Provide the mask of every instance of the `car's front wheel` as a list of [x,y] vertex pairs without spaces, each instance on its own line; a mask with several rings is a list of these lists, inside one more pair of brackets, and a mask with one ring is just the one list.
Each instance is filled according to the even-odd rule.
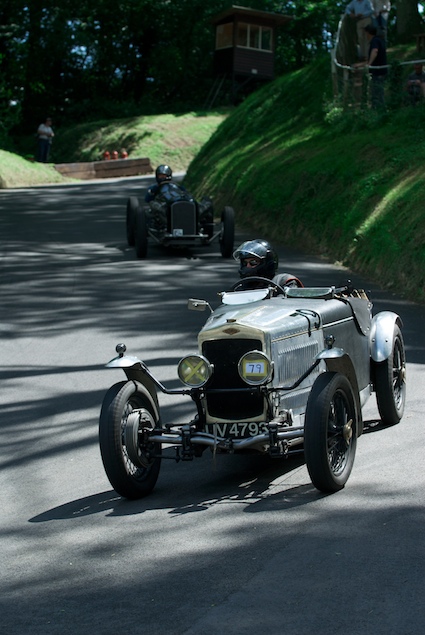
[[143,208],[139,208],[137,212],[136,218],[135,235],[135,248],[137,257],[140,259],[146,258],[147,254],[148,246],[148,233],[146,212]]
[[134,247],[135,243],[135,233],[136,221],[137,213],[140,208],[138,199],[135,197],[130,197],[127,202],[126,219],[126,226],[127,242],[129,246]]
[[112,486],[118,494],[129,499],[137,499],[146,496],[154,489],[159,473],[161,461],[159,457],[161,451],[161,443],[154,442],[143,445],[139,441],[143,436],[143,431],[153,429],[157,423],[156,417],[152,405],[137,382],[133,381],[116,383],[108,390],[103,401],[99,422],[99,441],[102,460],[106,474]]
[[339,373],[325,372],[316,379],[309,396],[306,412],[304,430],[304,449],[307,468],[311,479],[315,487],[323,492],[334,492],[343,488],[348,479],[352,469],[355,456],[357,440],[358,418],[357,410],[352,388],[347,378]]
[[394,329],[392,347],[391,353],[387,360],[374,364],[375,388],[378,408],[382,422],[386,425],[393,425],[398,423],[403,416],[406,397],[406,358],[403,338],[399,326],[395,325]]
[[221,255],[225,258],[229,258],[233,255],[234,242],[235,226],[234,215],[234,211],[232,207],[226,206],[223,211],[221,220],[222,224],[220,239],[220,247]]

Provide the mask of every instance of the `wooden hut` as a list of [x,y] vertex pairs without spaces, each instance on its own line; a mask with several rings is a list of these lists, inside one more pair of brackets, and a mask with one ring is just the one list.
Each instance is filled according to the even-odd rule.
[[241,86],[253,81],[268,81],[274,78],[275,49],[276,45],[276,31],[277,27],[288,23],[292,18],[291,16],[252,9],[235,5],[216,16],[212,21],[215,29],[214,72],[218,78],[231,80],[234,94]]

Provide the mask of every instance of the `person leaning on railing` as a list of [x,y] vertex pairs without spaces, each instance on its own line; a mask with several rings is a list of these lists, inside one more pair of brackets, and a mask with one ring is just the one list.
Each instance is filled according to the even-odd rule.
[[359,49],[359,58],[361,61],[365,61],[367,57],[368,42],[364,32],[365,27],[372,23],[373,7],[370,0],[352,0],[347,6],[345,12],[351,18],[356,21],[357,38]]
[[369,52],[367,61],[358,63],[353,65],[354,68],[358,67],[367,66],[371,77],[371,100],[373,108],[382,108],[385,106],[384,93],[384,83],[388,72],[386,50],[385,44],[383,38],[377,36],[377,28],[371,25],[367,25],[364,30],[369,43]]

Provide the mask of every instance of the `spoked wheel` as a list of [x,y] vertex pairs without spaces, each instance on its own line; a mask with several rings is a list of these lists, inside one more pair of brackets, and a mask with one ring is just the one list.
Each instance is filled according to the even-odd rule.
[[234,241],[235,228],[234,215],[234,211],[232,207],[226,206],[223,211],[221,219],[222,223],[222,228],[220,238],[219,237],[221,255],[225,258],[229,258],[233,255]]
[[398,423],[403,415],[406,397],[406,360],[404,342],[399,326],[395,325],[393,337],[392,351],[388,359],[374,365],[375,377],[375,386],[378,409],[383,423],[387,425],[393,425]]
[[159,473],[161,461],[159,457],[161,450],[161,444],[156,442],[141,443],[143,432],[155,428],[157,422],[154,410],[149,400],[142,391],[139,383],[134,381],[119,382],[111,387],[106,394],[102,405],[99,423],[99,439],[101,455],[106,474],[112,486],[118,494],[129,499],[138,499],[147,495],[154,489]]
[[350,383],[344,375],[331,372],[325,372],[316,379],[309,396],[305,418],[304,435],[304,449],[307,468],[314,486],[322,492],[334,492],[343,488],[348,479],[352,469],[355,456],[357,440],[358,416],[354,396]]
[[136,219],[138,210],[140,209],[138,199],[135,197],[130,197],[127,202],[126,220],[126,224],[127,242],[129,246],[134,247],[135,245],[135,235]]
[[146,213],[144,209],[139,208],[137,212],[136,218],[135,237],[135,245],[136,253],[137,257],[141,259],[147,257],[148,241],[148,233]]

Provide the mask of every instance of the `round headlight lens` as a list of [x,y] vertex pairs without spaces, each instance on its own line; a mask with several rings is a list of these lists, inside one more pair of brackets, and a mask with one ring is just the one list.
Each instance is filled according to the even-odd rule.
[[238,364],[238,371],[241,378],[247,383],[255,386],[265,384],[270,380],[272,373],[272,363],[266,355],[260,351],[251,351],[243,355]]
[[193,355],[182,358],[178,365],[178,375],[183,384],[192,387],[200,387],[206,384],[212,375],[213,369],[211,365],[206,358],[200,355]]

